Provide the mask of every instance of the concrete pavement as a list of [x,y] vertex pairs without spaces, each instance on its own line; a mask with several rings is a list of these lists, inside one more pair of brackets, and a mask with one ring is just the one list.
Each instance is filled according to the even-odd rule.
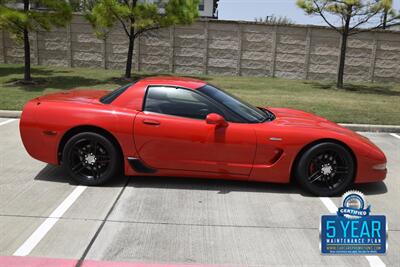
[[[310,196],[292,185],[280,185],[231,181],[145,177],[119,177],[104,187],[87,187],[33,248],[28,256],[49,258],[121,262],[175,264],[194,264],[228,266],[369,266],[369,261],[363,256],[321,256],[319,250],[319,229],[320,216],[330,212],[318,197]],[[0,119],[0,256],[11,256],[46,220],[49,216],[76,188],[61,168],[47,165],[33,159],[26,153],[20,140],[17,120],[1,125],[6,119]],[[400,139],[387,133],[364,133],[384,150],[388,158],[388,178],[382,183],[355,187],[365,193],[374,213],[387,215],[389,226],[389,249],[387,254],[379,257],[387,266],[398,266],[400,259],[400,211],[395,204],[400,202]],[[340,197],[331,198],[335,205],[340,206]]]

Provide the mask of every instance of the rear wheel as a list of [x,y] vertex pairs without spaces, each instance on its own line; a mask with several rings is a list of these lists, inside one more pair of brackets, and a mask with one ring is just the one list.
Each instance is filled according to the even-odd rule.
[[110,140],[100,134],[89,132],[84,132],[76,135],[69,139],[64,148],[63,153],[63,164],[73,179],[81,184],[88,185],[99,185],[104,183],[117,175],[120,170],[120,156],[117,148]]
[[295,169],[295,176],[297,180],[303,188],[312,193],[319,196],[331,196],[341,193],[352,183],[355,171],[355,166],[353,158],[350,152],[344,146],[331,142],[322,142],[311,147],[302,154]]

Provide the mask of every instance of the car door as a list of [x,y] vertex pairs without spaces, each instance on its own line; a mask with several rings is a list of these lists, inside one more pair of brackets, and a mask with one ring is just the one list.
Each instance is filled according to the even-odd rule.
[[244,125],[229,123],[227,127],[218,127],[206,123],[205,119],[208,114],[215,113],[226,116],[223,110],[206,98],[193,90],[181,88],[161,86],[150,86],[147,90],[142,112],[137,115],[134,125],[134,137],[136,148],[142,161],[151,167],[158,169],[166,169],[249,175],[252,165],[256,147],[256,139],[254,129],[249,125]]

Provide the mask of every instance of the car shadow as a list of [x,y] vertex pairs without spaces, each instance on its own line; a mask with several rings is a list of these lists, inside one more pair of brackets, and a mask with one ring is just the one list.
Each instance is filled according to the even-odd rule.
[[351,187],[350,188],[350,189],[355,190],[357,190],[361,192],[365,195],[377,195],[384,194],[388,192],[386,185],[383,181],[379,182],[370,183],[362,184],[356,184]]
[[[166,177],[144,176],[127,177],[121,175],[120,177],[116,177],[101,187],[122,187],[126,184],[131,187],[140,188],[180,189],[183,190],[201,190],[214,191],[220,194],[228,194],[232,192],[245,192],[283,194],[299,194],[305,197],[316,197],[301,189],[294,183],[282,184],[263,182],[242,181],[215,179],[205,179],[186,177]],[[72,185],[79,185],[70,178],[63,167],[49,164],[39,172],[34,179],[43,181],[65,183]],[[350,189],[358,190],[362,192],[366,195],[377,195],[386,193],[388,191],[384,182],[379,182],[375,183],[351,185]]]
[[[34,177],[34,180],[50,182],[66,183],[72,185],[79,185],[77,182],[70,178],[66,170],[61,166],[60,166],[48,164]],[[107,187],[123,187],[128,179],[128,177],[124,176],[121,175],[120,177],[116,177],[104,186]]]
[[47,164],[35,177],[34,179],[36,180],[54,182],[63,183],[67,183],[73,185],[78,185],[78,183],[77,183],[68,177],[67,173],[63,167],[49,164]]
[[302,194],[304,193],[292,184],[285,184],[265,183],[246,181],[227,180],[219,179],[206,179],[187,177],[157,177],[149,176],[147,177],[139,176],[137,177],[130,177],[129,187],[130,186],[137,188],[155,188],[166,189],[199,190],[214,191],[220,194],[228,194],[234,192],[244,192],[267,193],[296,194]]

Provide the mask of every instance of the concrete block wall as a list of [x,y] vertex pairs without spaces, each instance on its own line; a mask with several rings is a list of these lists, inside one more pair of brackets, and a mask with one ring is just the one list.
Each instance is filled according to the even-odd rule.
[[[335,80],[338,66],[340,49],[340,35],[329,28],[313,26],[295,26],[267,25],[248,22],[202,20],[188,26],[178,26],[157,30],[142,36],[135,41],[133,64],[133,71],[144,71],[160,73],[230,75],[269,76],[293,79]],[[124,69],[128,44],[128,40],[122,28],[117,26],[103,39],[99,39],[95,36],[91,27],[81,15],[76,14],[67,28],[55,29],[51,32],[31,33],[32,64],[56,66],[104,68],[109,69]],[[390,32],[374,31],[355,35],[349,38],[345,70],[345,80],[357,81],[400,82],[400,32]],[[0,33],[0,63],[23,63],[23,51],[20,45],[15,43],[4,31]]]

